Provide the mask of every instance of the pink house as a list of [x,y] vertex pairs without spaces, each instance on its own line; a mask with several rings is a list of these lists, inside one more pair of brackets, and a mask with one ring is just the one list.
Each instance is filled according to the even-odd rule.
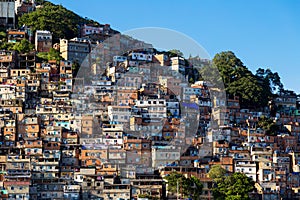
[[82,37],[92,34],[101,34],[103,31],[103,27],[96,27],[88,25],[85,24],[81,29],[81,35]]

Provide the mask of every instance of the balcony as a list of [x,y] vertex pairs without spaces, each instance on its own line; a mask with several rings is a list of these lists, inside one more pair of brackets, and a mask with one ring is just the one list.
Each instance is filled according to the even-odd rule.
[[7,156],[7,162],[13,162],[11,163],[18,162],[29,163],[30,161],[30,157],[28,156],[24,156],[26,157],[22,156],[24,157],[20,156]]

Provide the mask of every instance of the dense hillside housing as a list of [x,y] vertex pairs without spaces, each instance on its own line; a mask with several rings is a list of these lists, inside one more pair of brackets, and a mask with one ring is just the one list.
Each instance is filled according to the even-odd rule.
[[[219,165],[226,170],[227,176],[239,171],[255,181],[255,189],[251,194],[252,199],[300,199],[300,193],[300,141],[300,97],[291,91],[280,92],[272,101],[269,108],[262,110],[241,108],[239,96],[227,96],[223,99],[211,94],[218,90],[205,80],[191,80],[190,73],[194,67],[189,60],[181,56],[158,51],[139,41],[120,35],[113,36],[110,25],[81,24],[80,37],[72,39],[61,39],[58,48],[63,60],[40,59],[40,53],[48,53],[52,47],[52,33],[47,30],[36,30],[35,35],[35,50],[27,52],[0,49],[0,198],[5,200],[26,199],[141,199],[147,195],[157,199],[167,199],[184,198],[180,191],[175,194],[169,191],[166,177],[175,171],[187,177],[195,177],[204,185],[199,199],[213,199],[214,181],[207,175],[212,166]],[[15,1],[0,1],[0,25],[7,28],[15,28],[15,15],[34,11],[35,1]],[[7,43],[15,44],[27,38],[27,33],[22,30],[7,30]],[[281,128],[272,133],[260,125],[261,121],[266,119]],[[198,59],[192,60],[202,66],[210,61]],[[114,37],[115,41],[106,44],[105,39]],[[126,44],[135,49],[124,52]],[[78,63],[88,63],[89,65],[78,68]],[[274,107],[275,115],[270,114]],[[98,50],[91,53],[96,46]]]

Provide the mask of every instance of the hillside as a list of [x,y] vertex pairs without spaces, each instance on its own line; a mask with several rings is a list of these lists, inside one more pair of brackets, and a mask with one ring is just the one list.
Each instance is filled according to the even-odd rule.
[[[233,52],[228,51],[226,52],[221,52],[215,55],[212,63],[216,66],[222,79],[217,81],[223,81],[225,89],[228,95],[232,96],[239,96],[242,109],[243,108],[251,108],[253,109],[264,108],[268,106],[269,101],[275,97],[277,92],[283,92],[284,88],[281,82],[279,74],[268,69],[259,68],[256,73],[252,73],[243,63],[240,59],[235,56]],[[84,24],[92,24],[96,26],[105,26],[91,19],[84,18],[60,5],[56,5],[50,2],[45,1],[33,12],[24,15],[17,20],[20,27],[24,25],[31,28],[31,32],[35,32],[37,30],[50,30],[53,34],[53,43],[58,42],[60,38],[71,39],[80,35],[80,27]],[[199,74],[198,71],[194,69],[187,69],[184,75],[188,75],[188,79],[191,83],[200,78],[201,73],[205,73],[205,69],[202,69]],[[173,56],[183,54],[177,50],[171,50],[167,52],[159,52],[164,53],[171,57]],[[118,33],[118,31],[112,30],[111,33]],[[186,66],[189,65],[186,59]],[[210,80],[214,82],[218,80]]]

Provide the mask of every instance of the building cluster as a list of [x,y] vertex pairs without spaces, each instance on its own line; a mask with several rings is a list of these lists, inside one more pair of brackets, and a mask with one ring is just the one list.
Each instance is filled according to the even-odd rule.
[[[208,177],[208,172],[213,165],[221,165],[228,173],[241,172],[254,180],[256,189],[251,195],[253,199],[300,198],[300,101],[294,92],[285,92],[273,100],[272,106],[277,108],[274,118],[270,115],[271,107],[263,112],[240,108],[239,98],[235,96],[222,99],[212,95],[210,82],[196,81],[189,83],[192,67],[182,56],[172,56],[166,52],[158,52],[151,48],[136,48],[127,52],[120,53],[120,44],[133,42],[122,38],[115,38],[111,48],[104,44],[95,54],[91,54],[92,50],[112,35],[109,25],[98,26],[84,25],[79,38],[69,39],[61,39],[59,44],[52,45],[52,33],[46,30],[37,30],[34,35],[35,51],[24,53],[6,50],[0,50],[0,199],[137,199],[147,194],[158,199],[170,199],[181,195],[168,192],[165,177],[176,170],[188,177],[193,176],[198,177],[204,186],[200,199],[213,199],[212,190],[214,186],[213,180]],[[10,4],[18,5],[17,11],[29,12],[35,1],[0,1],[0,9],[8,9],[6,18],[1,15],[0,22],[8,25],[15,22],[10,17]],[[258,126],[258,121],[264,116],[269,117],[279,126],[284,127],[286,131],[270,134]],[[48,52],[53,46],[60,51],[64,60],[56,61],[38,62],[36,52]],[[7,36],[8,42],[16,42],[29,37],[25,31],[9,30]],[[87,60],[88,68],[76,69],[74,62],[83,63]],[[134,41],[135,48],[144,46]],[[200,65],[210,62],[206,60],[200,60]],[[103,62],[105,55],[110,62]],[[105,51],[110,48],[110,53]]]
[[[224,100],[211,99],[208,85],[204,80],[190,84],[186,81],[185,70],[189,69],[179,56],[170,57],[163,53],[159,54],[151,50],[137,50],[129,52],[126,56],[122,55],[113,56],[111,65],[106,66],[105,73],[85,84],[80,83],[85,77],[75,76],[72,61],[53,61],[38,63],[34,52],[23,54],[2,50],[0,60],[1,72],[0,76],[1,116],[0,155],[2,198],[15,199],[126,199],[138,198],[142,193],[161,198],[170,197],[175,194],[167,193],[164,177],[174,171],[199,178],[204,186],[201,198],[212,199],[212,181],[207,174],[211,166],[218,164],[225,168],[228,173],[242,172],[256,181],[257,192],[252,195],[263,195],[265,199],[281,196],[296,197],[300,186],[298,137],[300,130],[299,122],[300,118],[297,96],[292,93],[280,96],[273,101],[279,109],[276,117],[277,123],[286,127],[290,134],[267,135],[265,130],[256,127],[258,121],[261,116],[270,114],[240,108],[238,96]],[[51,38],[46,31],[37,31],[36,35],[44,41]],[[36,46],[45,49],[45,45],[37,38]],[[226,105],[226,109],[215,109],[218,104]]]

